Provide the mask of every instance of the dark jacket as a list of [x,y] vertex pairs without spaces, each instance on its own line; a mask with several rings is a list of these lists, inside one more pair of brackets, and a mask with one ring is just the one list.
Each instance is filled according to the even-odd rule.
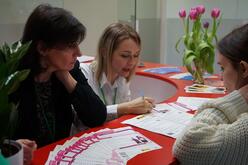
[[[74,69],[70,71],[71,74],[77,82],[75,89],[70,95],[66,89],[61,82],[57,79],[55,75],[52,75],[51,79],[52,85],[52,95],[54,104],[55,114],[55,141],[69,136],[71,126],[73,119],[72,104],[79,118],[85,125],[89,127],[93,127],[101,125],[105,121],[106,117],[106,107],[101,100],[93,91],[87,82],[87,80],[79,68],[79,61],[75,65]],[[38,127],[36,106],[37,100],[35,92],[34,82],[34,78],[30,75],[26,80],[22,82],[19,88],[11,98],[19,102],[18,111],[18,124],[14,138],[18,139],[21,138],[25,138],[33,140],[36,140],[37,133]],[[36,141],[39,147],[47,144],[39,144],[39,141]]]

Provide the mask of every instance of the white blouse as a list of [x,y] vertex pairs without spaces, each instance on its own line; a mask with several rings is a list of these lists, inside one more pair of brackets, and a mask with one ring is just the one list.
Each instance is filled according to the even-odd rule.
[[126,102],[131,100],[130,83],[126,81],[127,80],[123,77],[118,77],[112,86],[110,82],[108,82],[105,72],[101,77],[100,82],[97,82],[95,76],[95,72],[90,63],[80,63],[80,66],[81,70],[87,79],[89,84],[94,91],[101,99],[107,106],[107,121],[109,121],[117,118],[117,107],[119,103],[121,103]]

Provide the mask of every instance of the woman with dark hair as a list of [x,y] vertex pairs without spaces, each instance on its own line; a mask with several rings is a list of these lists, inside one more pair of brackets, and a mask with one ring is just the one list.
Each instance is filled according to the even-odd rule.
[[182,164],[219,164],[217,165],[226,164],[238,164],[247,164],[248,158],[248,104],[248,59],[248,24],[234,30],[223,38],[217,45],[219,51],[218,58],[218,63],[221,67],[224,84],[229,94],[225,96],[203,104],[198,110],[192,121],[186,128],[184,132],[177,138],[173,148],[173,152],[175,156],[180,162]]
[[18,123],[14,138],[21,139],[29,139],[34,141],[22,140],[23,144],[26,144],[26,148],[31,147],[27,144],[36,142],[40,147],[69,136],[71,126],[73,118],[73,111],[76,111],[79,118],[83,124],[89,127],[94,127],[102,124],[106,118],[106,108],[100,98],[96,95],[88,84],[87,80],[80,70],[77,57],[81,55],[79,45],[84,39],[86,31],[85,27],[69,12],[61,8],[53,7],[49,5],[40,5],[33,10],[26,23],[22,39],[22,44],[31,41],[31,45],[27,53],[20,63],[20,68],[27,68],[31,70],[27,79],[21,83],[20,87],[11,98],[14,101],[18,102]]

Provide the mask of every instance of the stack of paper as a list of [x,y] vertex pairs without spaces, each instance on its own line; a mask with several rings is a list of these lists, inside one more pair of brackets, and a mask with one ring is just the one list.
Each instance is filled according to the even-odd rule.
[[[175,74],[169,77],[174,79],[189,80],[193,80],[193,79],[192,75],[188,72],[184,73]],[[218,76],[209,74],[207,73],[206,73],[202,76],[205,78],[218,78]]]
[[221,94],[225,94],[226,89],[224,88],[226,87],[217,87],[205,85],[199,84],[194,84],[190,86],[186,86],[185,88],[185,92],[188,93],[212,93]]
[[177,72],[181,72],[181,69],[177,67],[160,67],[158,68],[152,68],[143,70],[144,72],[148,72],[158,74],[165,74]]
[[115,165],[121,165],[126,164],[128,160],[132,158],[138,154],[157,149],[160,149],[161,147],[138,132],[134,131],[131,127],[121,127],[123,128],[112,129],[108,129],[108,128],[82,135],[81,137],[75,137],[68,141],[63,145],[57,145],[54,150],[50,152],[46,165],[56,165],[60,164],[67,165],[77,164],[94,165],[104,165],[108,164]]
[[143,115],[140,115],[131,119],[126,120],[121,123],[132,125],[149,131],[176,138],[185,127],[191,120],[193,116],[193,115],[186,112],[191,110],[192,109],[188,109],[187,106],[182,106],[182,104],[171,103],[167,104],[166,103],[162,104],[157,104],[153,111],[151,113]]

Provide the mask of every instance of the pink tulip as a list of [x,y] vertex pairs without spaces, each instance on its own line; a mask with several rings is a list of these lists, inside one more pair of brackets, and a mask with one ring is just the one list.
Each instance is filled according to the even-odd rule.
[[189,15],[190,19],[194,21],[195,20],[196,20],[198,16],[198,12],[196,8],[191,8]]
[[182,18],[185,18],[186,17],[186,13],[185,9],[181,9],[179,12],[179,16]]
[[197,10],[199,14],[204,14],[205,10],[205,7],[203,5],[199,5],[196,7],[196,11]]
[[213,11],[212,9],[211,14],[212,18],[218,18],[220,14],[220,9],[218,8],[213,8]]

